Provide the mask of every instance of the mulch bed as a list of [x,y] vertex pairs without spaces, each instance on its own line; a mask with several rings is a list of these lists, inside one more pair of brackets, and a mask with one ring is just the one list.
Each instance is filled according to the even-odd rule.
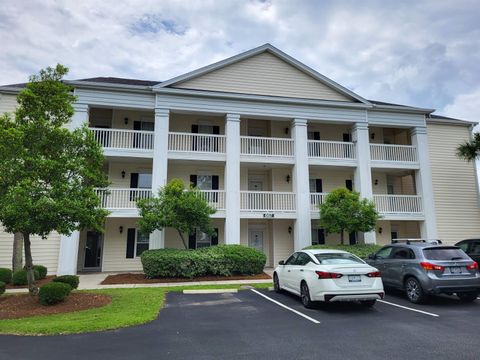
[[[49,275],[51,276],[47,276],[45,279],[38,280],[35,282],[37,287],[39,287],[47,283],[51,282],[54,277],[55,279],[55,276],[53,275]],[[7,284],[6,287],[6,289],[17,289],[28,288],[28,285],[19,285],[15,286],[11,284]]]
[[172,283],[179,282],[177,283],[196,281],[214,281],[237,280],[256,280],[271,279],[271,276],[265,273],[255,275],[243,276],[231,276],[227,277],[223,276],[207,276],[192,278],[162,278],[150,279],[146,278],[143,273],[124,273],[120,274],[110,275],[103,280],[101,284],[104,285],[133,284],[165,283]]
[[27,294],[13,295],[5,295],[0,297],[0,319],[12,319],[42,315],[65,313],[80,311],[104,306],[110,303],[111,299],[109,296],[96,294],[84,293],[72,293],[61,303],[49,306],[41,305],[38,301],[38,297]]

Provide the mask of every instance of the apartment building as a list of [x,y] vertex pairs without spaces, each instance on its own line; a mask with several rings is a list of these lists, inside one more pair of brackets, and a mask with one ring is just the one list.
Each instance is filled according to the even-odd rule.
[[[136,200],[149,197],[170,179],[179,178],[198,187],[204,197],[217,211],[212,217],[217,236],[209,237],[201,233],[189,236],[189,248],[198,248],[219,243],[248,245],[263,251],[267,257],[267,266],[273,266],[291,252],[312,244],[333,244],[339,241],[339,234],[327,234],[320,228],[318,206],[333,188],[347,187],[374,201],[382,217],[372,233],[347,235],[349,243],[386,244],[393,238],[439,238],[449,243],[480,234],[480,214],[475,166],[455,157],[455,147],[470,137],[473,123],[434,115],[434,110],[367,100],[324,76],[270,45],[266,44],[233,57],[163,82],[102,77],[70,81],[78,98],[70,125],[73,129],[87,122],[105,151],[105,169],[111,182],[110,188],[97,190],[104,207],[110,211],[103,235],[86,229],[69,235],[51,234],[47,240],[33,239],[33,261],[47,265],[50,271],[65,274],[87,271],[128,271],[141,270],[140,254],[146,249],[183,247],[178,234],[170,228],[146,235],[138,231]],[[0,86],[0,112],[13,111],[16,105],[16,95],[24,84]],[[10,266],[13,235],[2,232],[0,236],[0,266]]]

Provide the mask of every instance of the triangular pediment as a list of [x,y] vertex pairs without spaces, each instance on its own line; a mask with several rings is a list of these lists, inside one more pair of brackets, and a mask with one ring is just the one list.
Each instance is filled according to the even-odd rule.
[[214,92],[269,96],[308,99],[344,102],[366,102],[364,99],[304,65],[268,44],[261,47],[209,66],[170,80],[158,86],[190,90],[200,90]]

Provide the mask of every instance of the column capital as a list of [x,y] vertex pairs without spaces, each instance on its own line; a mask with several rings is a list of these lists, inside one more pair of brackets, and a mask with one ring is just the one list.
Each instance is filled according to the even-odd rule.
[[355,122],[352,127],[353,131],[364,130],[368,130],[369,127],[367,122]]
[[170,112],[170,109],[166,108],[164,108],[156,107],[154,111],[156,117],[157,116],[165,116],[163,117],[169,116]]
[[410,130],[410,132],[411,136],[420,135],[426,135],[427,133],[427,128],[424,126],[418,126],[420,127],[415,127]]
[[228,113],[225,115],[226,121],[233,121],[240,122],[240,114],[230,113]]
[[292,125],[295,126],[307,126],[308,121],[307,119],[299,118],[294,118],[292,121]]

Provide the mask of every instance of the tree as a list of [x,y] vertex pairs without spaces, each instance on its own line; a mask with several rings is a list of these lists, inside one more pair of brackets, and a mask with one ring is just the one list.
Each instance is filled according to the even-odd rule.
[[7,113],[0,117],[0,221],[9,233],[22,233],[24,245],[25,261],[30,294],[38,293],[34,278],[31,248],[31,235],[37,235],[46,238],[48,234],[54,231],[67,235],[73,231],[87,228],[102,231],[104,220],[107,212],[100,208],[100,201],[94,190],[95,187],[103,187],[108,185],[107,176],[102,170],[104,159],[101,147],[95,140],[93,134],[86,125],[73,131],[69,131],[66,126],[74,112],[72,104],[75,100],[71,87],[61,81],[68,69],[58,64],[55,68],[48,67],[30,78],[30,82],[17,98],[18,106],[13,120]]
[[469,161],[473,161],[477,159],[480,153],[480,133],[475,133],[472,139],[468,141],[466,141],[457,147],[457,156],[462,159]]
[[14,272],[18,270],[22,269],[23,265],[23,255],[22,257],[23,249],[23,238],[22,233],[18,232],[17,231],[14,235],[13,244],[12,265],[12,271]]
[[344,245],[344,232],[368,232],[374,229],[377,221],[380,217],[375,208],[375,204],[370,199],[360,199],[359,193],[351,191],[345,188],[338,188],[329,193],[323,203],[319,205],[320,213],[320,226],[328,233],[340,233],[341,237],[341,244]]
[[191,235],[198,231],[206,233],[209,235],[214,235],[214,229],[212,225],[212,220],[210,216],[216,212],[201,195],[199,191],[195,188],[187,188],[184,182],[179,179],[173,179],[166,185],[158,190],[158,196],[148,199],[143,199],[137,202],[141,218],[138,222],[141,231],[147,233],[151,233],[156,230],[161,230],[167,227],[176,229],[186,249],[188,245],[184,237],[185,233]]

